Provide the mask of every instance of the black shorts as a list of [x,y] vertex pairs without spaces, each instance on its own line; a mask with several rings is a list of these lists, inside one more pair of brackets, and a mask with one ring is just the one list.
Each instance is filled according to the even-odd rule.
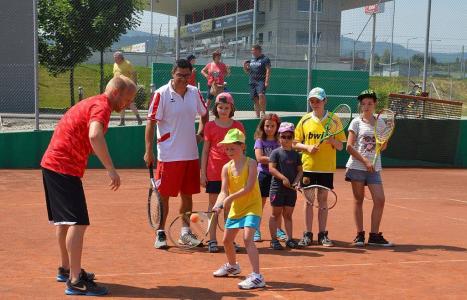
[[[333,173],[322,173],[308,172],[304,172],[303,175],[302,181],[301,183],[303,187],[311,185],[319,185],[327,187],[330,189],[333,189]],[[310,179],[310,183],[306,184],[305,182],[304,184],[304,180],[306,177]]]
[[266,94],[266,90],[265,83],[264,81],[258,81],[249,84],[250,88],[250,98],[253,99],[259,96],[259,94]]
[[269,197],[270,191],[271,182],[272,178],[272,175],[261,171],[258,174],[258,178],[261,195],[261,197],[266,198],[264,197]]
[[271,206],[276,207],[281,207],[285,206],[294,207],[296,203],[297,197],[297,193],[294,191],[274,191],[270,192],[270,200]]
[[221,191],[222,182],[220,181],[208,181],[206,185],[206,193],[213,194],[219,194]]
[[81,180],[79,177],[61,174],[44,168],[42,170],[46,202],[49,221],[54,223],[56,225],[90,225],[86,202],[85,196]]

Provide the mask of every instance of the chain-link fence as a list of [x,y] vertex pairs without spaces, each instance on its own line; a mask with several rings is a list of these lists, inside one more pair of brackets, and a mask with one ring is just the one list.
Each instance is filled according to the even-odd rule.
[[[197,58],[196,66],[202,91],[207,90],[199,70],[212,60],[213,51],[221,51],[223,62],[233,67],[241,67],[244,61],[251,58],[251,47],[255,42],[262,45],[264,54],[270,58],[272,70],[271,87],[267,93],[272,102],[303,101],[303,105],[291,105],[300,115],[306,110],[305,100],[307,92],[307,63],[311,59],[313,70],[346,72],[355,71],[370,72],[369,83],[384,100],[390,92],[417,94],[421,85],[423,70],[424,31],[404,27],[397,16],[406,14],[415,4],[396,3],[396,9],[392,1],[334,1],[312,0],[310,13],[310,0],[257,0],[255,10],[255,0],[199,1],[180,1],[180,41],[178,49],[182,59],[193,53]],[[113,75],[114,51],[122,51],[125,59],[133,65],[140,88],[135,103],[141,114],[145,114],[151,93],[151,84],[160,85],[162,81],[154,80],[153,64],[172,64],[176,55],[176,1],[134,0],[115,1],[111,0],[101,1],[38,0],[39,65],[38,70],[39,92],[39,129],[52,129],[66,110],[81,99],[100,93],[104,85]],[[464,37],[455,34],[441,37],[433,33],[430,38],[427,90],[431,97],[467,101],[467,84],[463,51]],[[350,80],[355,75],[341,77],[332,75],[320,76],[318,72],[312,80],[313,84],[324,86],[334,98],[351,103],[362,83]],[[35,128],[34,113],[25,108],[35,100],[29,96],[29,104],[24,104],[23,111],[11,111],[2,106],[0,112],[2,131]],[[252,110],[248,87],[239,68],[238,73],[227,80],[229,85],[238,96],[238,106],[244,110]],[[445,16],[438,10],[432,10],[432,28],[442,23]],[[415,18],[425,20],[425,6],[409,12]],[[2,102],[16,103],[21,106],[22,97],[18,94],[2,99]],[[126,125],[137,124],[137,117],[129,110],[126,115]],[[120,116],[116,114],[112,116],[111,126],[120,124]],[[385,8],[360,7],[383,2]],[[0,77],[9,75],[2,67]],[[310,18],[312,32],[308,31]],[[22,89],[19,83],[13,88]],[[288,109],[278,106],[281,111]],[[13,10],[8,14],[14,16]]]

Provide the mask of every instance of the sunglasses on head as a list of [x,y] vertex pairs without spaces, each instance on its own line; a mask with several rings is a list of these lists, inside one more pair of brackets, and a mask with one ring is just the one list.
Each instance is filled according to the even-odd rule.
[[293,139],[293,135],[280,135],[281,140],[282,139],[291,140]]

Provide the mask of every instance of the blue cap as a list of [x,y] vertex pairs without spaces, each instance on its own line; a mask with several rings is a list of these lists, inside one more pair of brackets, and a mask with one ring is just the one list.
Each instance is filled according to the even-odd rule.
[[326,99],[327,97],[325,92],[324,89],[320,88],[321,87],[316,87],[311,90],[308,95],[308,99],[312,98],[316,98],[322,101]]

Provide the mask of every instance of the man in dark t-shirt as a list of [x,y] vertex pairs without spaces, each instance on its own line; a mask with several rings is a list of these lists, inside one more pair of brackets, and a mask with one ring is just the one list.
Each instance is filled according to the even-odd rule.
[[257,117],[261,117],[265,115],[266,105],[266,99],[265,95],[267,87],[268,89],[271,70],[271,66],[270,59],[263,54],[262,53],[262,49],[260,45],[254,45],[251,50],[253,57],[252,59],[244,62],[243,68],[245,73],[249,75],[249,80],[250,96],[253,100],[256,114]]

